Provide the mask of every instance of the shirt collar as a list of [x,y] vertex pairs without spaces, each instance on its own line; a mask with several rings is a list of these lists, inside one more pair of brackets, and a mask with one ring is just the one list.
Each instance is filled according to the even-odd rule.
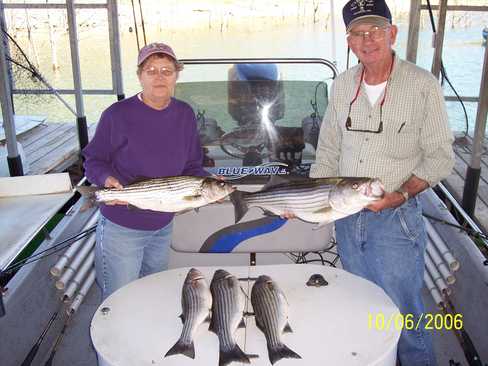
[[[396,74],[397,69],[398,71],[399,64],[401,60],[400,59],[394,50],[392,50],[393,56],[393,62],[394,62],[392,70],[388,81],[389,81],[393,80]],[[361,77],[361,74],[363,71],[364,66],[361,63],[355,72],[354,78],[356,83],[358,83]]]

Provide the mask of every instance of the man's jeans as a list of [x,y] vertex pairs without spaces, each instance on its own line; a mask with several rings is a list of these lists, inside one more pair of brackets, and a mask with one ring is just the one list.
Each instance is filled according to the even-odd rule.
[[[383,288],[405,317],[417,319],[425,311],[421,297],[424,272],[424,256],[426,244],[426,234],[422,217],[422,210],[417,198],[412,198],[398,208],[383,210],[377,213],[365,209],[358,213],[336,221],[336,237],[338,245],[338,251],[344,269],[371,281]],[[398,356],[403,366],[431,366],[436,365],[432,344],[431,335],[422,326],[417,330],[403,330],[398,345]]]
[[102,290],[102,299],[104,300],[115,291],[132,281],[144,276],[162,271],[167,269],[169,260],[169,248],[171,243],[172,227],[172,222],[162,229],[151,231],[130,229],[116,224],[101,216],[97,225],[95,253],[95,265],[97,282]]

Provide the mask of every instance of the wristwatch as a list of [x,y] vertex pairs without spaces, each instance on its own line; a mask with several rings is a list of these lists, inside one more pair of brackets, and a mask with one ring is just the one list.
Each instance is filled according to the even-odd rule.
[[401,187],[395,191],[399,193],[404,197],[405,202],[408,201],[409,197],[409,193],[402,187]]

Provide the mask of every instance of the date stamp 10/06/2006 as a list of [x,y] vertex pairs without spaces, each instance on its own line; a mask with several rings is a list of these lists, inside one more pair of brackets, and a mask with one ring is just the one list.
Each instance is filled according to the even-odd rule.
[[459,314],[423,313],[416,317],[414,314],[406,314],[398,313],[386,315],[383,313],[368,313],[368,328],[371,329],[388,331],[391,330],[418,330],[423,328],[426,330],[459,330],[463,328],[463,315]]

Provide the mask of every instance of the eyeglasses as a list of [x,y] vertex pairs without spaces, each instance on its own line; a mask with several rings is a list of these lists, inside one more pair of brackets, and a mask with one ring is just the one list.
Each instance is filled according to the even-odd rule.
[[160,74],[167,77],[173,76],[176,72],[176,70],[171,68],[163,67],[159,68],[159,69],[155,67],[150,67],[148,68],[143,70],[148,76],[153,77],[158,76],[156,75]]
[[389,28],[387,27],[383,27],[375,26],[370,29],[371,30],[365,31],[351,31],[347,32],[348,38],[351,42],[359,42],[365,40],[366,36],[370,39],[374,41],[377,41],[383,39],[385,35],[385,31]]
[[[388,84],[386,84],[384,90],[383,97],[380,103],[380,122],[378,127],[376,130],[360,129],[356,129],[352,128],[352,121],[350,116],[351,112],[352,106],[358,98],[362,82],[363,83],[365,70],[363,66],[363,68],[358,86],[356,92],[356,93],[353,99],[350,103],[348,113],[345,124],[346,131],[357,132],[380,134],[383,130],[383,120],[382,115],[383,105],[385,101],[387,92],[387,88]],[[393,59],[390,67],[389,74],[388,79],[389,81],[393,67],[394,61]]]

